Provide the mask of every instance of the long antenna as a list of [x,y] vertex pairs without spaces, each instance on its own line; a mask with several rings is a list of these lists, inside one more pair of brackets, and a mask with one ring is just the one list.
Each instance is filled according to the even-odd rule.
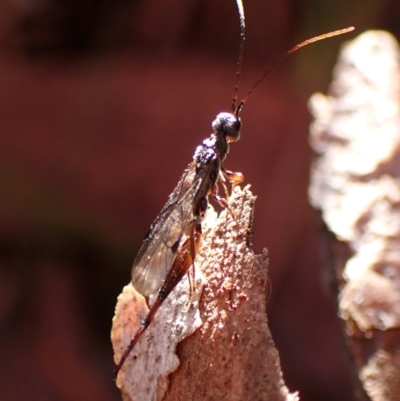
[[[263,80],[273,69],[290,55],[299,49],[312,43],[328,38],[344,34],[354,30],[354,26],[330,32],[308,39],[298,44],[286,52],[261,76],[246,94],[240,102],[234,111],[235,115],[238,116],[244,104],[252,92]],[[236,100],[234,97],[234,104],[236,104]],[[242,32],[244,32],[244,28],[242,28]],[[236,91],[237,87],[235,87],[235,95]],[[240,58],[239,60],[240,64],[241,62]]]
[[236,112],[237,106],[236,106],[238,94],[242,64],[244,50],[245,34],[245,20],[243,4],[241,0],[236,0],[237,5],[239,14],[241,31],[241,37],[239,53],[239,57],[237,65],[236,81],[232,103],[232,113]]

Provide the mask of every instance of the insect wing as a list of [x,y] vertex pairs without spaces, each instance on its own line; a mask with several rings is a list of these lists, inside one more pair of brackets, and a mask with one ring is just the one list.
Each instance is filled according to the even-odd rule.
[[197,192],[206,174],[206,169],[199,173],[201,174],[196,174],[196,163],[191,163],[182,176],[177,186],[169,197],[166,204],[153,224],[150,228],[149,232],[133,264],[132,271],[132,283],[137,291],[146,296],[150,295],[158,291],[165,279],[172,265],[177,251],[190,234],[193,221],[193,203]]

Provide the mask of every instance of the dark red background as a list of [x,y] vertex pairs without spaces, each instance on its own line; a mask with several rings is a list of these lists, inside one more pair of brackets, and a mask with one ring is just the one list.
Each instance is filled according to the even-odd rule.
[[[109,334],[116,296],[129,281],[131,263],[145,233],[192,156],[195,146],[210,134],[211,121],[218,112],[229,109],[234,85],[240,29],[234,0],[172,1],[54,1],[0,3],[0,400],[63,401],[120,400],[113,383],[113,364]],[[265,246],[269,249],[272,292],[268,307],[271,328],[280,353],[286,381],[292,390],[300,390],[301,400],[352,400],[352,392],[333,298],[324,283],[317,242],[317,218],[306,201],[311,154],[307,141],[309,118],[306,99],[316,90],[326,91],[340,42],[355,36],[351,34],[313,45],[292,56],[259,86],[243,109],[242,140],[233,146],[225,167],[243,173],[257,196],[254,244],[257,253]],[[242,95],[275,59],[294,44],[310,36],[354,24],[358,30],[396,27],[400,6],[394,1],[253,0],[245,3],[247,35],[241,91]]]

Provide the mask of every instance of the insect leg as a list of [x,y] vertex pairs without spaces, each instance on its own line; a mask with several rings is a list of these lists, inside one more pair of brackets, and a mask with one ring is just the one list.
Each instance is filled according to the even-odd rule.
[[232,187],[234,187],[244,181],[244,177],[242,173],[238,172],[234,172],[227,170],[222,166],[221,165],[221,170],[223,174],[229,181],[232,185]]
[[227,199],[228,199],[230,195],[226,184],[226,177],[222,174],[219,175],[219,180],[224,190],[226,200]]
[[227,199],[224,198],[219,195],[218,190],[218,185],[216,182],[211,189],[210,191],[215,201],[223,208],[227,209],[230,213],[232,217],[232,218],[236,220],[235,216],[228,203]]
[[218,181],[222,184],[225,192],[226,198],[222,198],[218,193],[218,183],[214,184],[211,190],[211,194],[212,194],[216,202],[220,204],[220,206],[227,209],[235,220],[236,219],[234,214],[229,206],[227,199],[229,196],[225,183],[226,178],[230,182],[233,189],[237,185],[243,182],[244,178],[243,174],[239,172],[233,172],[226,170],[221,164],[221,173],[223,174],[218,177]]
[[202,228],[201,223],[203,219],[207,209],[208,205],[208,201],[206,196],[202,196],[199,200],[196,206],[194,216],[195,214],[194,223],[192,229],[191,236],[193,240],[191,242],[191,256],[193,263],[192,274],[192,278],[188,273],[188,277],[190,285],[190,300],[192,296],[192,293],[195,289],[195,258],[200,244],[200,240],[202,232]]
[[[225,181],[226,179],[229,180],[233,189],[237,185],[243,182],[244,178],[243,174],[239,172],[235,173],[227,170],[222,166],[221,168],[222,175],[219,176],[219,181],[223,185],[225,192],[228,197]],[[218,202],[220,206],[227,209],[230,213],[233,219],[240,225],[241,225],[230,207],[228,202],[226,198],[222,198],[218,193],[218,182],[212,187],[211,192],[216,202]]]

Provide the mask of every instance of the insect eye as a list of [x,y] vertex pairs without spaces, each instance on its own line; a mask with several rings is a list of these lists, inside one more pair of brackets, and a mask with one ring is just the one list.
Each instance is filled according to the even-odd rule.
[[240,136],[241,126],[241,121],[240,119],[235,117],[233,121],[230,121],[230,124],[227,124],[225,128],[226,137],[228,141],[229,142],[233,142],[239,140]]

